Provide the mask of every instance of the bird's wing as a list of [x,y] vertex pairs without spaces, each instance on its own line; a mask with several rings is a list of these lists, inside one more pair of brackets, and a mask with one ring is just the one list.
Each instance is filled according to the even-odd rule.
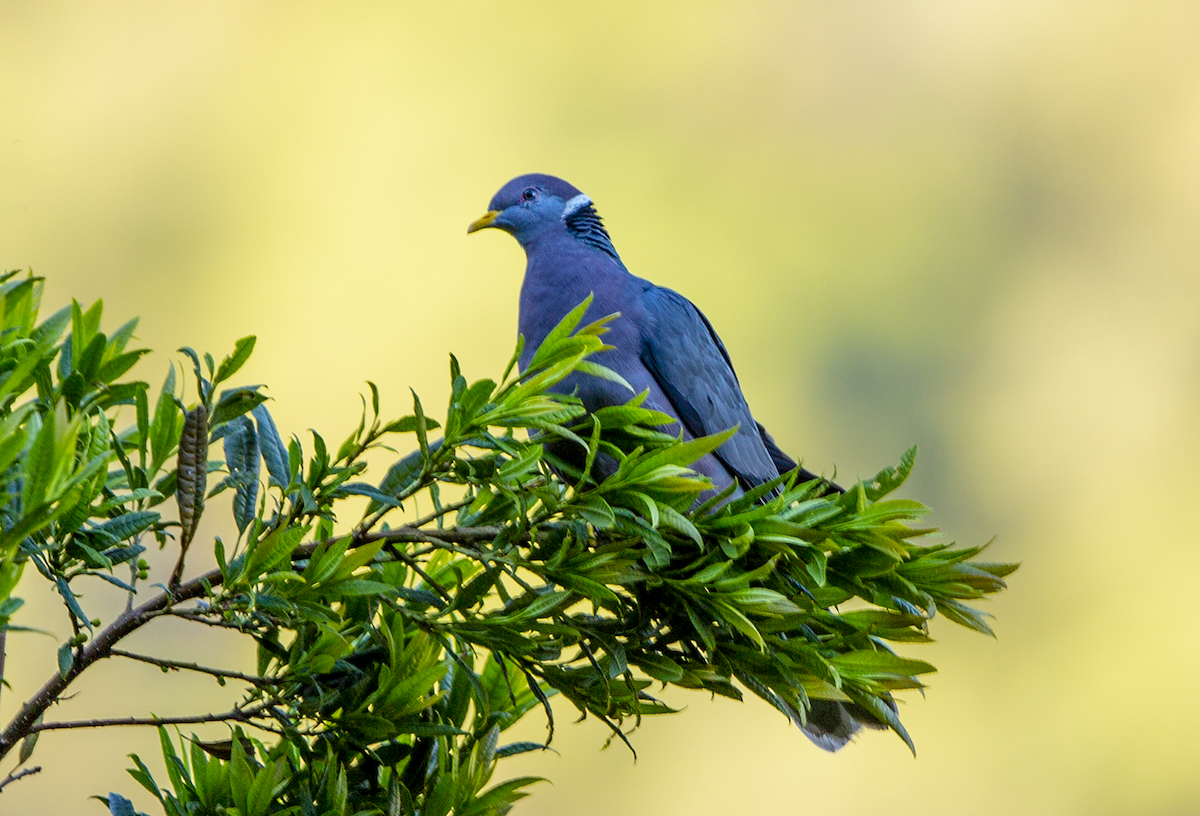
[[672,290],[651,286],[644,292],[643,301],[650,319],[643,334],[641,359],[670,401],[682,423],[693,436],[711,435],[740,425],[737,433],[716,451],[715,455],[745,488],[775,478],[778,473],[744,397],[727,352],[708,320],[690,301]]

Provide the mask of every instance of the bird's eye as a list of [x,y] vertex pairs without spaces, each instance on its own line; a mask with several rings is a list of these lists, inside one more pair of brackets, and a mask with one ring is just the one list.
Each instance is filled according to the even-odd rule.
[[522,200],[528,202],[535,200],[538,194],[535,188],[530,187],[524,190],[521,195]]

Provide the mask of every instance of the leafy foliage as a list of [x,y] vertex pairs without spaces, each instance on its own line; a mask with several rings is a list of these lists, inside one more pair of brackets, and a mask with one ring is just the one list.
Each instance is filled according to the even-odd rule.
[[[160,717],[138,721],[160,725],[166,784],[137,757],[131,775],[171,814],[503,814],[537,778],[490,784],[499,759],[546,745],[502,742],[503,733],[533,708],[543,711],[553,738],[552,695],[603,722],[622,743],[644,716],[672,711],[652,695],[655,684],[701,689],[738,700],[747,688],[802,724],[814,700],[844,701],[912,743],[897,715],[892,693],[918,687],[933,665],[896,654],[890,644],[923,642],[937,610],[957,623],[990,634],[984,615],[969,604],[1000,589],[1015,565],[977,562],[981,549],[917,543],[932,530],[910,527],[927,509],[913,500],[888,498],[912,470],[915,448],[875,478],[836,496],[792,473],[743,495],[718,495],[688,467],[721,444],[727,433],[684,442],[664,430],[669,418],[641,406],[641,398],[588,415],[576,398],[546,391],[576,370],[620,380],[595,362],[609,318],[580,328],[585,301],[547,337],[525,372],[513,372],[520,348],[501,379],[468,382],[451,356],[451,394],[443,422],[429,417],[415,393],[412,414],[385,422],[373,383],[358,425],[335,450],[320,435],[282,440],[258,386],[216,390],[247,361],[255,341],[245,337],[220,364],[189,349],[197,399],[188,408],[173,366],[151,410],[147,384],[118,382],[142,352],[125,350],[135,323],[107,337],[99,331],[102,306],[65,308],[36,326],[39,280],[8,275],[3,282],[4,345],[0,363],[0,514],[0,623],[7,627],[20,602],[9,596],[27,562],[58,589],[76,634],[59,648],[59,673],[0,735],[0,758],[24,738],[23,763],[40,731],[74,724],[42,722],[42,715],[74,678],[98,660],[121,656],[244,682],[244,695],[231,711],[185,719],[230,723],[228,741],[173,740]],[[247,674],[120,652],[119,639],[163,613],[240,631],[258,644],[256,671]],[[218,569],[184,582],[185,557],[208,497],[232,489],[235,539],[212,541]],[[92,576],[130,594],[131,608],[103,629],[81,606],[74,584]],[[180,553],[168,583],[141,605],[149,570],[141,555],[147,535]],[[367,452],[386,446],[414,448],[376,481],[365,480]],[[130,800],[116,793],[102,798],[114,814],[134,813]],[[134,424],[116,431],[114,408],[132,406]],[[365,498],[366,508],[352,527],[339,520]],[[163,520],[160,506],[174,496],[178,521]]]

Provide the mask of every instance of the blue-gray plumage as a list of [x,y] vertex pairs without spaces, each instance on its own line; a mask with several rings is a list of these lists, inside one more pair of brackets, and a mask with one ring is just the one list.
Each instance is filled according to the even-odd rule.
[[[526,252],[527,266],[520,296],[519,330],[525,339],[522,369],[553,327],[590,294],[595,295],[584,322],[619,312],[604,340],[613,347],[595,359],[624,377],[634,389],[634,394],[608,380],[577,372],[558,386],[558,391],[575,392],[588,410],[626,403],[635,393],[649,392],[643,405],[674,417],[686,439],[738,428],[735,435],[693,467],[722,489],[736,481],[739,492],[791,471],[796,465],[752,416],[725,347],[705,316],[684,296],[628,273],[589,198],[567,182],[549,175],[531,174],[512,179],[495,195],[486,214],[469,226],[468,232],[495,227],[513,235]],[[815,700],[803,730],[818,745],[830,751],[842,747],[861,723],[877,727],[879,723],[859,707]],[[802,478],[817,478],[805,470]]]
[[[753,418],[724,345],[705,316],[684,296],[628,273],[589,198],[567,182],[549,175],[529,174],[510,181],[493,197],[488,213],[470,226],[469,231],[492,227],[511,233],[526,251],[527,265],[520,298],[519,329],[526,343],[521,365],[526,365],[539,344],[568,311],[591,294],[595,296],[584,321],[619,312],[605,341],[614,348],[597,357],[597,361],[621,374],[637,392],[648,390],[645,406],[678,418],[685,439],[712,434],[738,426],[738,432],[715,452],[698,462],[695,468],[721,489],[736,481],[740,490],[762,483],[797,467]],[[588,410],[626,402],[632,395],[616,383],[578,373],[559,386],[564,391],[576,391]]]

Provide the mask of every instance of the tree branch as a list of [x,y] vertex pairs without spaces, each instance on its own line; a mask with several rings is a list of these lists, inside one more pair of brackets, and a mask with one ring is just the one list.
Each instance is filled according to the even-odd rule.
[[234,708],[225,713],[168,717],[159,717],[139,718],[133,717],[38,723],[31,727],[31,734],[43,731],[118,726],[152,726],[234,721],[252,725],[251,719],[261,711],[269,707],[270,703],[262,703],[246,709]]
[[401,527],[374,533],[367,533],[356,537],[355,546],[380,540],[396,543],[432,543],[437,540],[459,544],[474,544],[481,541],[489,541],[494,539],[505,529],[499,526],[450,528],[433,531],[424,531],[409,525]]
[[[0,734],[0,759],[4,758],[23,738],[38,731],[66,727],[59,724],[34,725],[48,708],[60,699],[63,693],[80,674],[97,661],[112,656],[117,643],[155,618],[172,612],[177,604],[204,596],[210,588],[220,586],[225,580],[219,569],[214,569],[152,598],[142,605],[125,611],[77,653],[70,669],[64,674],[56,671],[32,698],[24,704]],[[431,539],[470,545],[494,539],[504,528],[496,526],[438,530],[436,538],[409,525],[383,532],[355,534],[352,548],[379,540],[391,542],[431,543]],[[291,555],[293,560],[308,559],[324,541],[300,544]],[[73,727],[98,727],[104,724],[150,724],[169,721],[155,718],[151,720],[86,721],[95,725]],[[169,722],[200,722],[212,720],[172,720]]]
[[7,630],[0,630],[0,693],[3,689],[3,683],[5,675],[6,657],[6,642]]
[[4,780],[0,781],[0,792],[2,792],[6,786],[24,777],[33,775],[42,771],[42,765],[11,772]]

